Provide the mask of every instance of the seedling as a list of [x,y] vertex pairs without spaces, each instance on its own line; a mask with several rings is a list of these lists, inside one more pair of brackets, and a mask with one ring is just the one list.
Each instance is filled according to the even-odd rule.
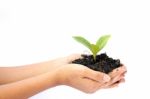
[[104,35],[100,37],[95,44],[90,43],[88,40],[81,36],[73,36],[74,39],[88,48],[92,53],[94,60],[96,60],[96,56],[98,52],[102,50],[104,48],[108,41],[111,36],[109,35]]
[[110,35],[104,35],[102,36],[97,40],[95,44],[90,43],[88,40],[80,36],[73,36],[74,39],[88,48],[92,53],[91,55],[82,54],[82,58],[77,59],[71,62],[74,64],[80,64],[89,68],[93,70],[102,72],[108,74],[115,69],[121,66],[123,66],[120,61],[119,59],[114,59],[110,57],[105,53],[102,53],[98,55],[96,54],[103,49],[107,43],[110,37]]

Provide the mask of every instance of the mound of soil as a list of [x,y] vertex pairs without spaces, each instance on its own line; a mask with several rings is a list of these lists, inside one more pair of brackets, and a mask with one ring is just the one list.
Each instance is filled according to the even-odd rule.
[[121,66],[123,65],[121,64],[119,59],[114,59],[110,57],[108,57],[106,53],[102,53],[102,54],[96,56],[96,60],[95,61],[92,55],[82,55],[83,58],[77,59],[73,61],[72,62],[72,63],[79,64],[86,66],[91,69],[94,69],[92,70],[103,72],[107,74],[112,71],[112,70]]

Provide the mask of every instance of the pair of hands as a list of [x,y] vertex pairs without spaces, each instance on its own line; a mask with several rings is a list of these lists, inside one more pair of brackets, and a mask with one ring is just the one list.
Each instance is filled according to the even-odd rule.
[[107,74],[100,72],[92,70],[85,66],[77,64],[71,64],[72,61],[76,59],[81,58],[81,55],[77,54],[74,54],[69,56],[55,60],[54,63],[58,65],[56,66],[60,66],[59,67],[56,71],[57,71],[57,81],[59,85],[65,85],[70,86],[77,89],[87,93],[92,93],[100,89],[112,88],[118,86],[120,83],[125,82],[125,81],[124,77],[127,70],[126,70],[125,66],[122,66],[118,68],[113,70],[111,73]]
[[[92,93],[98,90],[99,89],[111,88],[117,86],[122,82],[124,82],[124,75],[126,71],[125,65],[114,70],[110,73],[109,74],[105,74],[101,72],[95,71],[85,66],[77,64],[73,64],[71,63],[72,61],[81,57],[81,55],[75,54],[69,56],[48,61],[35,64],[26,65],[21,67],[12,67],[0,68],[0,82],[2,86],[0,86],[0,99],[25,99],[34,95],[48,88],[49,88],[60,85],[65,85],[70,86],[87,93]],[[11,74],[11,75],[8,74],[12,73]]]

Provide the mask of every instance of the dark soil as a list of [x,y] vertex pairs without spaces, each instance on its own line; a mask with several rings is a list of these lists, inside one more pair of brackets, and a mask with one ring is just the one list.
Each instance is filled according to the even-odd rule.
[[108,74],[110,72],[114,69],[119,67],[123,65],[121,64],[119,59],[114,59],[110,57],[108,57],[106,53],[102,53],[102,54],[96,56],[96,60],[95,61],[92,55],[82,55],[83,58],[74,60],[73,62],[72,60],[72,63],[79,64],[81,64],[88,67],[89,68],[94,70],[97,71],[103,72]]

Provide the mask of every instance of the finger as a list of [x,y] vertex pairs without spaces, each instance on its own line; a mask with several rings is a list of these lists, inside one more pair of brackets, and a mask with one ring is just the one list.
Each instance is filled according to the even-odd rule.
[[104,85],[106,86],[110,86],[116,83],[116,82],[120,82],[121,79],[124,79],[124,76],[122,75],[120,75],[112,79],[106,84]]
[[73,61],[74,60],[81,58],[82,58],[81,54],[73,54],[68,56],[67,55],[67,59],[68,63]]
[[114,83],[118,81],[119,81],[119,80],[124,78],[124,74],[125,73],[121,74],[115,77],[110,81],[113,83]]
[[126,72],[125,72],[121,74],[120,77],[125,77]]
[[105,86],[105,88],[111,88],[118,87],[120,83],[124,83],[125,81],[124,77],[123,79],[120,80],[108,86]]
[[113,77],[114,77],[118,75],[119,74],[126,72],[126,68],[123,66],[115,69],[110,73],[108,74]]
[[101,72],[95,71],[91,69],[87,68],[86,71],[85,69],[83,75],[88,78],[94,80],[98,82],[105,82],[103,83],[108,82],[110,81],[110,77],[108,75]]
[[119,86],[119,83],[109,86],[105,87],[105,89],[117,87]]
[[112,78],[112,81],[115,82],[119,79],[119,80],[125,77],[125,75],[126,71],[122,73],[119,73],[116,77]]
[[124,77],[123,79],[121,79],[119,83],[124,83],[125,81]]
[[112,86],[116,84],[124,83],[125,81],[125,79],[123,78],[115,82],[111,85],[109,86]]
[[106,83],[104,87],[110,86],[124,77],[125,72],[126,74],[126,70],[125,66],[123,66],[118,68],[114,70],[112,71],[114,72],[109,73],[109,75],[111,78],[111,79],[107,84]]
[[[104,85],[100,88],[106,89],[111,88],[113,87],[109,85],[110,86]],[[116,85],[117,87],[117,84]]]
[[116,69],[115,69],[110,73],[109,74],[110,77],[113,78],[124,73],[126,73],[126,71],[127,71],[125,66],[122,66],[120,67]]
[[111,85],[116,82],[125,77],[121,75],[119,75],[117,76],[113,78],[112,77],[109,83],[107,83],[107,86]]
[[115,84],[110,86],[107,88],[111,88],[118,87],[120,85],[117,83]]
[[121,83],[124,83],[125,81],[125,79],[124,78],[120,79],[120,80],[116,82],[109,86],[112,87],[118,85]]

